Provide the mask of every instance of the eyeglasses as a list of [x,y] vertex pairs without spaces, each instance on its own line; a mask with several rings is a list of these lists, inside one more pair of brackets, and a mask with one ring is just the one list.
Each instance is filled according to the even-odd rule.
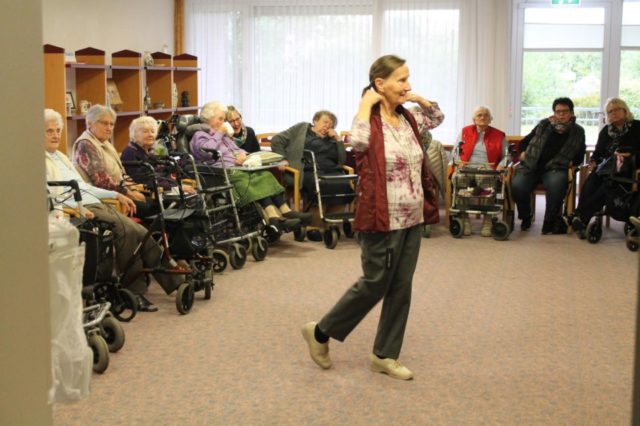
[[610,110],[607,111],[607,114],[610,115],[617,112],[624,111],[624,109],[619,107],[618,108],[614,108]]
[[571,110],[569,109],[558,109],[553,112],[558,115],[570,114],[571,112]]
[[102,126],[109,127],[114,127],[115,125],[115,123],[111,121],[102,120],[98,120],[97,123],[101,124]]

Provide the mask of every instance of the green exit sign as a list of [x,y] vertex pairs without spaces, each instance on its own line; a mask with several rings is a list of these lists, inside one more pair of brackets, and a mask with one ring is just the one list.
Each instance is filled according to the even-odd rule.
[[551,4],[554,5],[580,5],[580,0],[551,0]]

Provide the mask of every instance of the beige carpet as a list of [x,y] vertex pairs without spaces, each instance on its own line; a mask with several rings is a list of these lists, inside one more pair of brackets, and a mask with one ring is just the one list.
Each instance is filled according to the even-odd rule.
[[423,243],[414,283],[414,295],[401,361],[415,371],[415,379],[407,383],[368,371],[367,357],[371,350],[378,314],[376,307],[344,343],[330,342],[334,367],[323,372],[309,359],[299,326],[310,320],[318,320],[360,274],[359,249],[353,240],[341,240],[335,250],[326,250],[321,243],[298,243],[286,235],[262,263],[249,260],[244,269],[217,275],[212,301],[198,299],[191,314],[178,316],[172,299],[153,285],[150,297],[161,307],[159,313],[141,313],[125,326],[127,342],[121,352],[112,355],[107,373],[93,376],[91,397],[73,405],[54,407],[55,425],[362,425],[487,424],[580,425],[629,424],[630,419],[638,255],[625,249],[621,224],[615,223],[595,246],[572,236],[540,236],[541,217],[529,232],[514,231],[509,242],[499,242],[476,235],[456,241],[442,225]]

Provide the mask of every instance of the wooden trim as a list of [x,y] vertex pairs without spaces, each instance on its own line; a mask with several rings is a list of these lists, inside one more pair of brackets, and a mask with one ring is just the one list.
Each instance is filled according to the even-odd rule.
[[174,0],[174,55],[181,55],[184,51],[184,0]]

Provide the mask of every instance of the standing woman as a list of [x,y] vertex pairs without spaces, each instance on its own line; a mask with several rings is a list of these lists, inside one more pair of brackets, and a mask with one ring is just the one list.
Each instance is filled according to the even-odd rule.
[[[383,299],[382,310],[371,357],[371,371],[387,374],[394,378],[405,380],[413,378],[413,373],[398,362],[409,312],[413,277],[418,257],[421,240],[421,223],[436,223],[438,219],[437,203],[429,204],[434,201],[430,178],[424,165],[424,157],[420,142],[421,134],[439,125],[445,119],[437,104],[411,92],[409,73],[405,60],[393,55],[386,55],[376,60],[369,70],[369,84],[363,92],[358,112],[353,122],[351,137],[359,172],[358,197],[354,226],[361,249],[363,275],[357,281],[319,322],[309,322],[302,327],[302,334],[308,344],[310,356],[320,367],[327,369],[331,367],[328,344],[329,337],[342,342],[377,303]],[[402,106],[406,102],[416,103],[422,108],[413,114]]]

